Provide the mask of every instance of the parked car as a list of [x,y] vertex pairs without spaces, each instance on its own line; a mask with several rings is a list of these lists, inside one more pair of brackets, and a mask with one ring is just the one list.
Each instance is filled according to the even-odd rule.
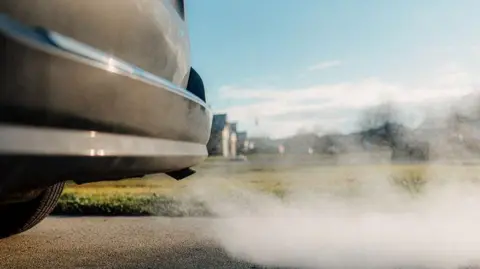
[[205,101],[205,91],[201,77],[191,66],[189,39],[184,2],[180,0],[125,0],[103,1],[55,0],[1,0],[0,5],[0,49],[1,71],[0,112],[0,200],[0,238],[26,231],[37,224],[54,209],[67,179],[82,183],[107,180],[116,180],[156,173],[166,173],[176,179],[181,179],[195,172],[190,168],[205,159],[207,155],[206,145],[210,134],[212,114]]

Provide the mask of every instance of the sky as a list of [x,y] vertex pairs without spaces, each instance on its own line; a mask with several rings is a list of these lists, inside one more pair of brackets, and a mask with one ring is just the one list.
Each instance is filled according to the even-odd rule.
[[449,101],[476,91],[480,81],[480,21],[478,15],[480,1],[474,0],[336,0],[188,0],[186,6],[191,43],[192,65],[202,77],[207,90],[207,100],[215,113],[228,113],[229,120],[238,122],[239,129],[248,131],[250,136],[265,135],[272,137],[283,137],[292,135],[300,131],[314,131],[318,133],[339,132],[347,133],[356,129],[363,110],[380,103],[393,102],[400,107],[404,116],[414,122],[420,122],[427,109],[444,108]]

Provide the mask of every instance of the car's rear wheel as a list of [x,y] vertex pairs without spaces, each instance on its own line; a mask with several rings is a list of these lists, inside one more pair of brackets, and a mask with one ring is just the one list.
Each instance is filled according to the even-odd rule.
[[4,238],[13,235],[27,231],[39,223],[51,213],[55,207],[63,190],[64,182],[61,182],[49,187],[43,191],[35,199],[24,202],[20,202],[0,205],[0,238]]

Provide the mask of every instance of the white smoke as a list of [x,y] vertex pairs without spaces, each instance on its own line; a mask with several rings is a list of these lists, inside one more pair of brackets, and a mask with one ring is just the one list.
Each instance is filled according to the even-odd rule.
[[[290,186],[285,199],[240,187],[224,187],[227,180],[217,180],[216,184],[201,182],[194,187],[196,197],[202,199],[210,210],[220,217],[212,231],[215,239],[232,256],[254,263],[267,266],[282,266],[300,268],[456,268],[480,262],[480,187],[467,181],[460,183],[454,178],[444,178],[445,180],[436,180],[423,195],[412,197],[388,183],[387,175],[359,175],[359,186],[354,196],[346,196],[341,189],[331,192],[311,189],[319,184]],[[323,178],[312,176],[317,183]]]
[[[225,173],[222,178],[205,176],[209,179],[200,178],[190,185],[191,196],[204,203],[209,210],[219,217],[212,229],[212,236],[231,256],[261,265],[307,268],[456,268],[480,264],[480,184],[476,183],[480,169],[473,166],[455,166],[433,162],[425,163],[416,168],[419,179],[428,182],[419,193],[407,192],[392,182],[392,174],[398,173],[399,167],[382,164],[377,155],[368,153],[352,161],[377,165],[351,165],[352,159],[347,155],[337,157],[337,167],[319,166],[311,168],[295,168],[272,174],[274,178],[266,179],[265,173]],[[237,184],[249,180],[276,180],[283,183],[283,198]],[[432,151],[439,156],[452,152],[448,133],[440,134]],[[456,158],[475,157],[471,153],[467,154],[465,148],[456,148]],[[402,173],[399,178],[413,175]],[[338,172],[331,176],[332,169]]]

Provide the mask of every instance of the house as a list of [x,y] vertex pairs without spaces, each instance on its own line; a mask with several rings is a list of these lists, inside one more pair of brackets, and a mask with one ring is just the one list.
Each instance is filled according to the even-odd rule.
[[237,123],[229,123],[230,127],[230,131],[233,133],[237,133]]
[[210,156],[220,155],[226,157],[236,157],[240,153],[244,153],[250,145],[248,140],[247,142],[247,132],[238,132],[237,127],[237,123],[228,122],[227,114],[214,114],[212,122],[212,126],[210,138],[207,144],[207,149]]
[[238,145],[245,141],[246,133],[241,135],[240,140],[239,140],[237,132],[237,123],[232,123],[228,122],[227,114],[216,114],[213,116],[212,125],[210,139],[207,144],[207,149],[210,156],[217,155],[221,155],[225,157],[233,157],[237,156],[237,153],[241,151]]
[[247,139],[247,132],[243,131],[244,132],[237,132],[237,152],[240,153],[245,153],[249,148],[249,142]]
[[238,151],[237,140],[238,142],[237,129],[237,123],[229,123],[230,130],[229,135],[230,133],[229,146],[229,156],[233,157],[237,156]]
[[209,155],[224,155],[228,156],[228,147],[229,146],[225,147],[225,141],[229,135],[229,129],[227,119],[227,114],[217,114],[213,116],[211,131],[210,138],[207,144],[207,148]]

